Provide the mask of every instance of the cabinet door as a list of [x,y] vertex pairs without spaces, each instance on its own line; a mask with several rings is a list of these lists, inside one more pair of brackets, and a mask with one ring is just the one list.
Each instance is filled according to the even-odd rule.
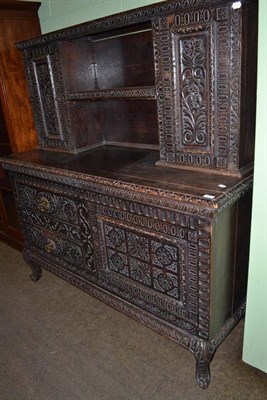
[[242,9],[247,6],[237,2],[232,4],[223,4],[213,7],[182,11],[176,14],[161,18],[153,22],[155,49],[157,90],[158,94],[158,108],[161,150],[160,158],[162,164],[166,163],[183,167],[191,167],[226,171],[236,174],[239,169],[239,153],[241,80],[241,63]]
[[56,42],[53,44],[28,50],[24,50],[24,55],[31,100],[34,112],[36,126],[39,138],[39,143],[42,147],[49,148],[54,148],[70,150],[75,148],[74,140],[70,133],[70,124],[67,103],[64,97],[65,92],[62,74],[59,51],[59,44]]
[[[209,324],[209,278],[210,256],[210,239],[209,224],[202,220],[189,216],[125,201],[117,199],[120,209],[98,204],[96,208],[96,214],[91,220],[98,273],[98,284],[112,293],[131,304],[164,321],[204,338],[208,336]],[[114,199],[109,199],[105,196],[103,200],[105,204],[114,202]]]

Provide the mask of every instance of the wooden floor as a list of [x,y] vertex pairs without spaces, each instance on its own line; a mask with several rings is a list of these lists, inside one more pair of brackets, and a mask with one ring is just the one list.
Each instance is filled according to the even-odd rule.
[[238,325],[217,351],[211,366],[212,380],[210,387],[204,392],[195,383],[194,375],[195,363],[193,355],[176,344],[123,315],[45,271],[42,278],[37,284],[29,280],[29,269],[23,260],[21,254],[0,242],[0,400],[7,400],[192,400],[208,399],[213,400],[267,400],[267,375],[247,365],[241,361],[243,333],[243,321]]

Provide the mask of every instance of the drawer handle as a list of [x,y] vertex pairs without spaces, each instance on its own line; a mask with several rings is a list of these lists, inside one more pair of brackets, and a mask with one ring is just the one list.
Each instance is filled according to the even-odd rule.
[[48,239],[46,244],[45,246],[45,250],[49,253],[53,252],[56,248],[56,245],[54,241],[50,239]]
[[48,211],[50,207],[50,203],[48,199],[44,197],[43,197],[38,200],[38,207],[40,211],[44,212],[48,212]]

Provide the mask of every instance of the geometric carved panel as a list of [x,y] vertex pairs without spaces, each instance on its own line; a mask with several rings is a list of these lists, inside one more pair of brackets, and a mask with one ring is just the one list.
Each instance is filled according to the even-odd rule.
[[180,273],[179,260],[179,247],[172,244],[155,239],[147,235],[131,231],[127,227],[127,231],[124,227],[118,227],[105,222],[103,226],[106,252],[106,267],[111,271],[125,276],[131,279],[141,283],[175,299],[179,300]]

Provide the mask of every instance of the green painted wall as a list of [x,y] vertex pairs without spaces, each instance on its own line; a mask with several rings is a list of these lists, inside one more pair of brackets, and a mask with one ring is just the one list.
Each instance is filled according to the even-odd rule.
[[266,94],[267,88],[267,48],[266,44],[267,36],[267,4],[266,0],[259,0],[259,7],[258,75],[257,106],[255,169],[253,201],[253,209],[251,239],[249,279],[248,284],[247,305],[243,353],[243,360],[248,363],[266,372],[267,372],[267,156],[267,98]]
[[42,28],[42,32],[45,33],[68,26],[84,22],[93,19],[121,12],[130,9],[161,1],[162,0],[43,0],[39,13]]
[[[266,264],[267,232],[266,223],[267,217],[266,206],[267,202],[266,193],[267,188],[266,167],[267,151],[266,147],[267,109],[266,93],[267,89],[266,69],[267,61],[266,49],[267,31],[267,0],[259,0],[260,8],[259,60],[258,65],[259,76],[258,81],[258,94],[256,146],[255,181],[253,207],[250,265],[248,290],[247,311],[245,325],[244,351],[243,356],[244,361],[267,372],[267,271]],[[104,16],[137,7],[157,2],[162,0],[43,0],[39,13],[43,33]]]

